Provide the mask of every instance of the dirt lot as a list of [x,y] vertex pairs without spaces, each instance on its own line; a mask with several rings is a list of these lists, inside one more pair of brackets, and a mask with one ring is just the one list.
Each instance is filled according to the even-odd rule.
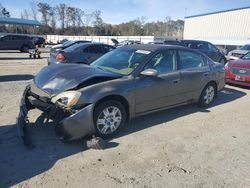
[[0,51],[0,187],[7,187],[11,186],[18,187],[172,187],[250,187],[250,106],[250,90],[232,86],[227,86],[219,95],[213,106],[208,109],[202,109],[194,105],[189,105],[138,118],[125,128],[121,134],[109,142],[107,150],[87,150],[83,140],[67,144],[60,143],[56,137],[51,123],[43,124],[34,122],[41,112],[33,111],[29,116],[31,120],[29,131],[32,136],[32,140],[36,147],[32,150],[27,150],[17,136],[15,122],[18,112],[19,101],[25,86],[42,67],[46,66],[48,54],[42,54],[43,59],[37,60],[30,60],[27,54],[21,53]]

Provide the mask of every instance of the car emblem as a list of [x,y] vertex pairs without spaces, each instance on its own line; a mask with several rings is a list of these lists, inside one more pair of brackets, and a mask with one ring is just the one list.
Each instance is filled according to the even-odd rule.
[[239,73],[243,74],[246,73],[246,70],[239,70]]

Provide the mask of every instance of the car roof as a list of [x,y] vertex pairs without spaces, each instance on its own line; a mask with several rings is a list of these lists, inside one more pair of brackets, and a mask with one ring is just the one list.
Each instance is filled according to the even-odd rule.
[[132,45],[128,45],[121,48],[131,48],[141,50],[145,50],[152,51],[152,52],[164,49],[186,49],[190,50],[190,48],[185,47],[181,46],[171,45],[153,44],[136,44]]
[[111,46],[111,45],[100,43],[77,43],[64,49],[64,51],[67,51],[68,50],[82,48],[82,47],[86,48],[90,46],[100,45],[104,45]]
[[211,42],[200,40],[181,40],[184,42],[205,42],[209,43]]

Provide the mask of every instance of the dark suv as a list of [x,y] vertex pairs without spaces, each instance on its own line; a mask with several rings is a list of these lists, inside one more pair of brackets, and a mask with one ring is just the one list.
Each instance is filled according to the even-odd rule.
[[20,50],[22,52],[28,52],[28,50],[34,48],[34,43],[32,42],[32,38],[28,37],[29,36],[17,35],[4,35],[0,36],[0,50]]
[[225,64],[227,60],[223,53],[214,45],[206,41],[194,40],[184,40],[182,41],[185,45],[186,46],[190,48],[195,49],[203,53],[213,60],[213,61],[218,62],[224,64]]

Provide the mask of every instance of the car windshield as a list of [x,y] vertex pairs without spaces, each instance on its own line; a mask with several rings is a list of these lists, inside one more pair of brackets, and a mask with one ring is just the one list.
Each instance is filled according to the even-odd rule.
[[151,51],[146,50],[142,50],[130,48],[121,48],[112,51],[106,54],[92,63],[90,66],[93,66],[110,72],[117,73],[123,75],[128,75],[132,73],[140,63],[142,63],[145,59],[151,52]]
[[242,47],[241,46],[240,50],[250,50],[250,45],[246,45]]
[[249,60],[250,60],[250,53],[248,53],[242,57],[242,59]]

